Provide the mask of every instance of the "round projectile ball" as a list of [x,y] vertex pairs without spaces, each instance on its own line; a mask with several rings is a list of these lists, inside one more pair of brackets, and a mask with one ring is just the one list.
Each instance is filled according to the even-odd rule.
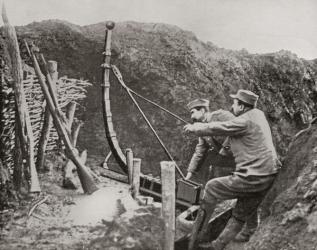
[[107,21],[106,23],[106,27],[108,30],[112,30],[114,28],[115,24],[113,21]]

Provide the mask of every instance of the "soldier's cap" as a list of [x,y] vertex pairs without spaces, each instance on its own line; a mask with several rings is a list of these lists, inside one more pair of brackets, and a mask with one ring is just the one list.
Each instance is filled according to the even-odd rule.
[[203,107],[209,108],[209,102],[210,104],[209,100],[205,99],[199,99],[201,98],[197,99],[196,99],[188,103],[187,106],[188,110],[190,110],[194,108]]
[[256,104],[258,100],[259,96],[252,92],[248,90],[241,89],[235,94],[230,94],[230,97],[234,99],[237,99],[243,102],[251,105],[256,106]]

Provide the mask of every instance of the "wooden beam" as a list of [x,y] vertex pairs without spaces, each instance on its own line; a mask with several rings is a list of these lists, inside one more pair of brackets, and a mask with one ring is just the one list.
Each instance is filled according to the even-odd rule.
[[175,230],[175,162],[168,161],[164,161],[160,163],[161,167],[162,192],[162,215],[164,222],[164,243],[163,250],[174,250]]
[[[53,124],[53,119],[50,113],[49,107],[48,106],[46,102],[46,104],[44,114],[44,119],[40,137],[38,145],[38,149],[36,165],[37,170],[44,170],[45,154],[46,150],[50,136],[50,132],[52,128]],[[49,61],[48,64],[48,69],[50,74],[52,78],[52,87],[56,94],[57,94],[57,92],[56,83],[58,79],[57,62],[53,61]]]

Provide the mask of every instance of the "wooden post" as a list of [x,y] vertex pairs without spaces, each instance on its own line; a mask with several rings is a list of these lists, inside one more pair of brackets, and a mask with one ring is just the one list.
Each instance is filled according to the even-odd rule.
[[76,124],[74,126],[73,130],[71,132],[71,138],[73,146],[76,147],[78,135],[79,135],[79,131],[81,127],[83,124],[83,122],[76,122]]
[[[43,74],[45,75],[47,86],[49,92],[53,103],[55,108],[55,111],[60,118],[61,121],[66,127],[67,132],[69,137],[71,133],[70,132],[68,129],[67,122],[67,120],[65,116],[61,110],[59,106],[58,99],[57,90],[56,85],[54,86],[51,74],[49,70],[54,70],[54,64],[52,65],[51,66],[50,62],[54,62],[55,64],[55,61],[50,61],[47,63],[42,53],[39,53],[40,65],[38,61],[39,67],[41,64],[41,66],[43,70]],[[37,50],[39,51],[38,47]]]
[[41,191],[34,161],[34,140],[33,133],[26,100],[23,87],[23,70],[19,47],[16,34],[14,27],[10,25],[6,12],[5,6],[3,2],[2,11],[2,16],[4,23],[4,30],[8,40],[7,44],[11,58],[12,70],[12,74],[14,81],[16,115],[15,150],[15,163],[13,177],[14,175],[14,181],[17,189],[20,189],[22,183],[23,169],[23,162],[27,163],[30,173],[31,179],[30,192],[39,192]]
[[48,61],[47,65],[43,55],[44,54],[39,54],[39,57],[42,63],[41,66],[45,69],[44,73],[46,78],[50,78],[49,79],[50,81],[47,80],[47,86],[51,97],[57,112],[58,112],[60,116],[61,113],[60,109],[59,107],[57,94],[56,81],[54,83],[54,79],[57,75],[58,74],[57,69],[57,62],[55,61]]
[[67,105],[66,114],[67,124],[69,131],[73,131],[71,130],[73,122],[76,109],[77,103],[75,102],[71,102]]
[[6,43],[9,53],[11,61],[11,66],[12,77],[14,81],[13,87],[15,96],[15,110],[16,114],[15,117],[16,121],[15,126],[15,139],[14,162],[13,179],[16,189],[20,189],[22,185],[23,169],[23,157],[25,160],[26,156],[25,153],[26,139],[24,135],[25,127],[25,122],[23,108],[23,84],[22,86],[23,76],[22,63],[16,33],[14,27],[10,25],[7,15],[5,5],[3,1],[2,8],[2,17],[4,24],[4,36],[8,39],[5,39]]
[[133,161],[132,179],[132,196],[135,200],[139,195],[140,183],[141,163],[141,159],[139,158],[134,158]]
[[[51,129],[53,125],[53,119],[50,113],[49,107],[48,106],[46,102],[44,117],[44,118],[41,135],[39,141],[38,145],[38,149],[36,165],[37,170],[43,170],[44,166],[45,154],[46,149],[49,139]],[[57,61],[49,61],[48,64],[48,69],[50,74],[52,78],[52,87],[56,94],[57,92],[56,83],[58,79],[57,65]]]
[[53,82],[52,86],[53,92],[54,92],[56,96],[57,94],[57,88],[56,83],[58,79],[58,70],[57,72],[58,67],[58,63],[56,61],[50,60],[49,60],[47,64],[47,67],[50,75],[51,75]]
[[127,148],[129,149],[126,149],[126,159],[128,170],[128,182],[130,186],[131,190],[132,190],[133,168],[133,152],[131,148]]
[[41,192],[38,176],[35,164],[35,160],[34,151],[35,151],[34,144],[34,137],[28,110],[27,104],[25,101],[25,120],[26,128],[27,144],[28,156],[28,160],[27,160],[30,172],[30,185],[29,192],[33,193],[34,192]]
[[161,161],[161,169],[162,191],[162,214],[164,222],[164,243],[163,250],[174,250],[175,226],[175,163],[170,161]]

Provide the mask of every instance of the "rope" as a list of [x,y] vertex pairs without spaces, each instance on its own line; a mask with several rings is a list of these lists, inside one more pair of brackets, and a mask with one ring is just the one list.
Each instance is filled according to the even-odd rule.
[[140,98],[151,104],[160,109],[164,111],[178,120],[183,122],[183,123],[187,124],[189,123],[177,115],[168,110],[164,108],[158,104],[146,98],[129,88],[129,91]]
[[136,106],[139,111],[149,127],[162,147],[169,158],[169,159],[175,163],[175,166],[179,174],[181,175],[182,179],[185,179],[185,177],[181,170],[166,147],[163,142],[160,138],[150,122],[137,102],[132,94],[132,93],[129,87],[127,87],[123,80],[122,76],[119,70],[116,66],[112,65],[112,70],[117,79],[121,85],[127,92],[129,96],[133,102]]

